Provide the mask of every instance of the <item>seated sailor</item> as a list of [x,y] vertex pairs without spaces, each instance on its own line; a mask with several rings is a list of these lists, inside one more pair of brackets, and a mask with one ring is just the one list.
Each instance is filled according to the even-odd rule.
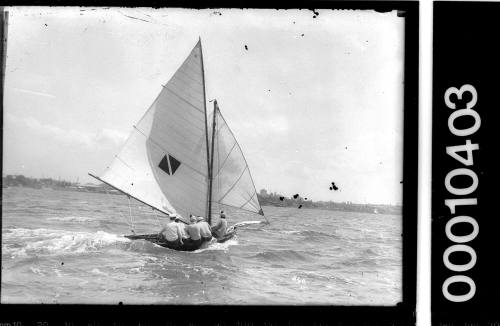
[[185,228],[191,239],[192,244],[195,246],[200,246],[202,242],[200,224],[196,223],[197,219],[194,215],[190,215],[190,224],[185,227]]
[[211,229],[209,225],[205,220],[203,217],[198,217],[197,220],[197,225],[199,225],[201,238],[203,242],[208,241],[210,241],[212,238],[212,234]]
[[225,236],[227,227],[226,215],[225,215],[224,211],[221,211],[220,215],[220,219],[218,223],[214,226],[212,228],[212,232],[216,238],[220,239],[221,238]]
[[166,241],[169,245],[175,247],[180,245],[182,240],[182,235],[177,223],[175,221],[178,215],[174,214],[169,214],[169,217],[171,222],[166,225],[160,232],[161,235]]
[[186,229],[186,224],[181,220],[180,216],[175,217],[175,221],[177,224],[179,230],[179,234],[180,244],[183,245],[185,241],[186,242],[190,242],[190,237]]

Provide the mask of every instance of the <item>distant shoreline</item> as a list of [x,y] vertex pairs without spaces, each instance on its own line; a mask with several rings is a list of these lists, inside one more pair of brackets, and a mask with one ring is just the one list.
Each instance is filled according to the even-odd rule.
[[82,184],[70,182],[62,180],[56,180],[49,178],[44,178],[38,179],[26,177],[22,175],[7,175],[6,177],[2,177],[2,188],[17,187],[23,187],[35,189],[47,189],[67,191],[74,191],[96,193],[121,194],[123,193],[105,184],[98,185],[90,184]]
[[396,205],[357,204],[351,202],[313,201],[297,196],[297,198],[288,198],[276,193],[272,194],[266,194],[266,192],[261,190],[261,194],[257,194],[257,196],[261,205],[279,207],[290,207],[327,210],[335,211],[360,212],[377,214],[402,215],[402,206]]
[[[285,207],[290,207],[327,210],[335,211],[358,212],[378,214],[402,215],[402,206],[397,205],[358,204],[350,202],[316,201],[308,200],[297,195],[296,198],[289,198],[277,193],[268,193],[264,188],[257,195],[260,204],[264,206]],[[15,187],[23,187],[37,189],[49,189],[67,191],[74,191],[92,193],[103,193],[119,195],[123,193],[105,184],[83,184],[61,180],[56,180],[49,178],[43,178],[39,179],[26,177],[22,175],[8,175],[2,178],[2,188]]]

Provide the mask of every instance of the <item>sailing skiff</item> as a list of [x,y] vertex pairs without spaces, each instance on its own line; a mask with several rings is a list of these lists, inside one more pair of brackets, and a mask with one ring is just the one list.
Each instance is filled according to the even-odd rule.
[[[144,115],[134,127],[123,147],[111,163],[100,176],[89,173],[89,175],[108,185],[164,214],[179,214],[183,223],[189,224],[188,215],[204,216],[211,226],[216,207],[228,206],[265,216],[258,200],[256,190],[246,161],[241,148],[221,113],[216,100],[213,101],[213,110],[207,112],[201,38],[183,63],[166,84]],[[133,240],[142,239],[167,247],[167,243],[156,233],[151,234],[133,235],[125,236]],[[254,222],[235,224],[225,238],[218,241],[224,241],[233,236],[238,226],[255,223]],[[182,250],[196,250],[198,247],[188,247],[172,248]]]

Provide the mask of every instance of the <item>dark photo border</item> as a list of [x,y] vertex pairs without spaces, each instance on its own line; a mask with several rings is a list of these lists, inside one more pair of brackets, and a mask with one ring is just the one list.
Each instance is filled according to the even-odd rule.
[[[500,26],[500,2],[446,2],[434,2],[433,59],[432,189],[431,278],[431,315],[433,325],[500,325],[500,290],[498,240],[500,221],[498,217],[498,187],[500,180],[500,173],[498,157],[498,124],[500,120],[499,101],[500,49],[496,41]],[[445,101],[446,91],[452,87],[459,89],[464,85],[471,85],[477,92],[477,102],[473,105],[471,92],[465,90],[460,101],[455,94],[449,97],[456,109],[449,108]],[[470,158],[470,162],[462,162],[446,153],[448,147],[464,145],[468,141],[478,147],[467,154],[464,150],[456,153],[465,159]],[[477,223],[478,232],[475,236],[470,223],[456,223],[450,232],[462,238],[447,237],[446,226],[460,219],[449,222],[457,216],[466,216]],[[453,213],[444,200],[462,200],[467,198],[477,201],[457,205]],[[480,120],[478,128],[473,127],[478,120],[471,114],[462,114],[468,105]],[[476,174],[478,187],[472,188],[471,179],[466,173]],[[469,279],[475,284],[475,290],[464,282],[459,280]],[[457,132],[449,128],[450,119],[454,128],[469,131]],[[447,187],[445,181],[450,174],[455,174]],[[445,296],[446,291],[454,296],[451,300]],[[451,263],[451,268],[444,264],[445,259]],[[471,261],[473,255],[477,257],[475,264]],[[470,189],[460,192],[450,189]],[[443,290],[447,280],[452,282]],[[472,250],[473,254],[468,253],[463,249]],[[470,298],[462,295],[471,294]]]
[[280,3],[272,1],[263,2],[237,1],[204,1],[203,5],[190,1],[171,1],[163,3],[152,1],[119,2],[115,1],[90,1],[85,3],[66,1],[57,1],[47,2],[39,0],[30,2],[22,1],[10,5],[105,6],[177,7],[210,8],[230,7],[283,9],[300,8],[304,10],[325,9],[372,9],[382,12],[398,10],[398,15],[405,17],[404,103],[403,184],[403,264],[402,301],[395,306],[216,306],[199,305],[191,306],[167,305],[52,305],[48,304],[36,305],[0,304],[0,323],[9,323],[13,326],[36,325],[44,326],[55,325],[75,326],[80,325],[220,325],[239,325],[243,326],[264,325],[415,325],[417,240],[418,130],[419,26],[419,3],[415,1],[382,2],[378,1],[367,2],[323,1],[292,2]]

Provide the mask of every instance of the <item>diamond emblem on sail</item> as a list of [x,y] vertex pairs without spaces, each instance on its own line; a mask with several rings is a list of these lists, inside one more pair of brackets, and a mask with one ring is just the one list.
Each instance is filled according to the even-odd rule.
[[229,127],[225,121],[215,101],[213,111],[207,113],[201,42],[199,41],[179,68],[162,88],[158,96],[134,127],[125,145],[102,175],[98,179],[165,214],[176,213],[185,217],[190,215],[205,216],[210,225],[212,214],[212,204],[228,206],[255,213],[260,211],[260,207],[251,175],[242,151]]
[[177,170],[181,163],[171,155],[164,155],[158,166],[158,167],[166,173],[170,175],[173,175]]
[[180,165],[181,163],[176,159],[173,156],[169,155],[168,154],[170,163],[171,171],[172,176],[176,171]]

